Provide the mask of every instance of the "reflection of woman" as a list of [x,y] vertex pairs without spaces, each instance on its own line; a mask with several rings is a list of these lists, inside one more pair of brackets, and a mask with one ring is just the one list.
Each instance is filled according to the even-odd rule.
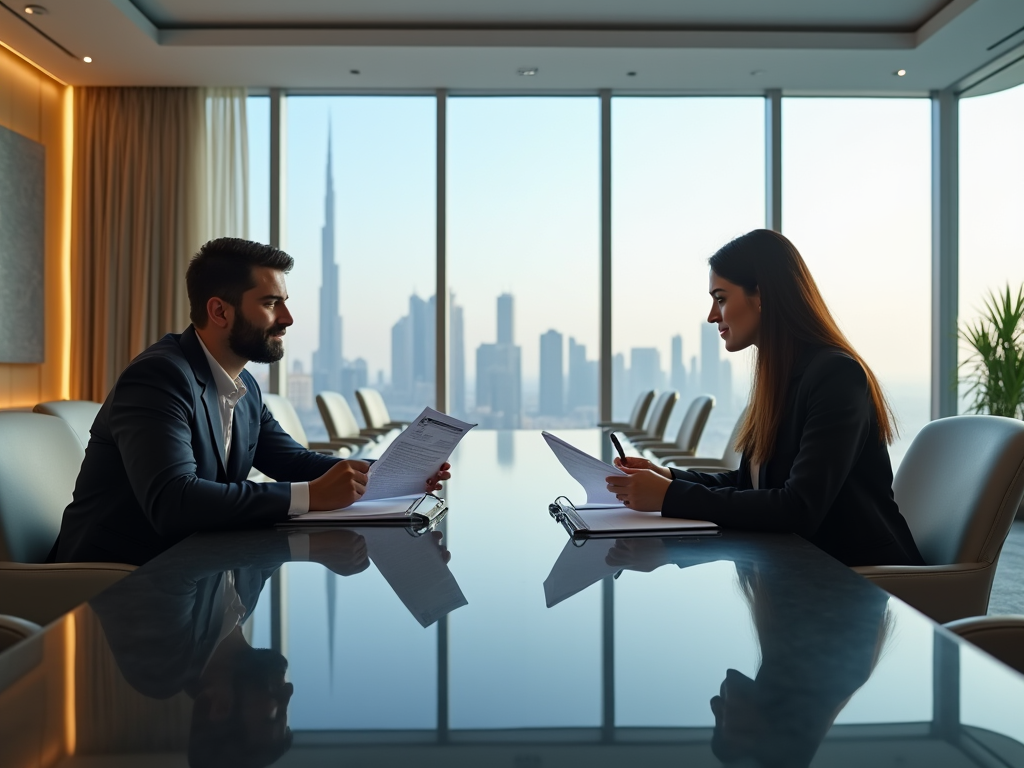
[[909,529],[893,498],[891,466],[886,446],[894,436],[891,411],[875,377],[835,324],[799,252],[783,235],[767,230],[755,230],[730,242],[710,258],[710,292],[714,302],[707,321],[716,324],[729,352],[756,346],[757,356],[750,405],[737,441],[743,456],[739,470],[714,474],[663,468],[643,459],[615,460],[628,476],[609,477],[609,487],[628,506],[640,510],[661,510],[664,515],[709,520],[725,527],[797,533],[848,565],[923,564]]
[[794,585],[788,572],[760,572],[753,564],[736,562],[740,584],[749,605],[761,652],[761,665],[753,680],[730,668],[719,692],[710,703],[716,722],[711,746],[716,756],[725,763],[739,762],[766,768],[802,768],[809,765],[825,735],[849,699],[868,679],[879,659],[890,630],[891,618],[887,609],[887,596],[880,591],[855,588],[848,591],[809,584]]

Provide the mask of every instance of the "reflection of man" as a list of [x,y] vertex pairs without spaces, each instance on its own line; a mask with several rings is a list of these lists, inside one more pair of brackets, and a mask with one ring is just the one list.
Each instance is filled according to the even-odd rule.
[[252,648],[240,629],[255,607],[264,584],[275,569],[297,549],[344,577],[362,571],[369,566],[365,539],[353,531],[337,530],[292,536],[286,546],[280,537],[262,552],[248,552],[257,564],[233,570],[212,570],[215,561],[185,573],[175,568],[133,574],[89,603],[100,620],[117,665],[127,682],[145,696],[163,699],[184,691],[194,700],[189,741],[189,763],[193,768],[270,765],[291,746],[291,733],[287,726],[287,709],[294,687],[284,679],[288,662],[278,651]]
[[[307,451],[284,432],[263,404],[258,385],[244,367],[247,362],[273,363],[283,356],[283,336],[291,323],[284,276],[294,266],[292,257],[272,247],[224,237],[205,244],[190,263],[186,277],[192,325],[181,334],[169,334],[134,359],[115,384],[96,418],[71,505],[67,508],[51,558],[60,561],[109,561],[142,564],[195,531],[274,523],[311,511],[344,507],[359,499],[366,489],[368,462],[342,460]],[[254,483],[245,479],[253,467],[283,482]],[[424,485],[431,492],[448,476],[447,464]]]

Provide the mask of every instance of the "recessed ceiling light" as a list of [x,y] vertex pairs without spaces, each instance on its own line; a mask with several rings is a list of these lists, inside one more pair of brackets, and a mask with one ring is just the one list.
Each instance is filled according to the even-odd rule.
[[518,75],[530,77],[538,74],[539,70],[537,67],[522,67],[517,70]]
[[85,56],[84,58],[83,56],[83,61],[86,63],[92,63],[93,59],[89,56]]
[[904,69],[898,69],[894,74],[899,77],[904,77],[907,73],[908,72]]
[[29,15],[39,15],[37,16],[47,15],[48,9],[40,5],[28,5],[24,7],[24,12]]
[[627,76],[633,77],[637,75],[637,72],[635,71],[629,71],[628,73],[627,71]]
[[350,72],[350,74],[355,75],[360,75],[360,70],[356,69],[351,69]]
[[755,69],[750,72],[750,75],[755,77],[764,74],[764,70],[762,69]]

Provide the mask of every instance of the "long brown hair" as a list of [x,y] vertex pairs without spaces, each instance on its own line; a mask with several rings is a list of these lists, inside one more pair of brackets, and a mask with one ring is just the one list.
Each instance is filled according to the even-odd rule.
[[774,231],[761,229],[752,231],[729,242],[708,260],[712,271],[722,278],[743,288],[749,296],[759,290],[761,303],[759,340],[749,408],[737,439],[737,449],[746,453],[754,462],[763,463],[771,457],[781,423],[787,389],[800,349],[811,346],[826,346],[838,349],[857,361],[864,370],[875,409],[880,440],[890,444],[896,433],[893,413],[874,374],[852,347],[830,313],[804,261],[796,248],[786,237]]

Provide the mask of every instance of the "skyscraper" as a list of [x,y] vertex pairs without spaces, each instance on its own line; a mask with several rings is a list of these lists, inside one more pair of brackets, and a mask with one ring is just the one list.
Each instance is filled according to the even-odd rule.
[[514,329],[513,296],[506,293],[499,296],[497,300],[497,344],[514,344]]
[[455,296],[451,293],[450,300],[450,327],[449,368],[450,372],[449,395],[449,409],[452,414],[461,418],[466,414],[465,382],[465,350],[463,316],[463,308],[455,304]]
[[720,366],[720,371],[719,392],[717,396],[718,401],[717,406],[722,409],[727,413],[731,413],[733,404],[732,366],[730,360],[722,359]]
[[671,387],[682,394],[686,394],[686,371],[683,356],[683,341],[682,336],[678,334],[672,337],[671,344],[671,362],[670,377]]
[[719,375],[720,371],[719,348],[720,340],[716,325],[707,322],[701,327],[700,374],[700,384],[702,393],[717,397],[719,396]]
[[322,232],[322,256],[319,319],[319,347],[313,354],[313,388],[316,393],[328,390],[341,391],[341,374],[343,365],[342,334],[342,322],[339,305],[339,272],[334,253],[335,237],[335,207],[332,166],[332,152],[329,123],[328,128],[328,148],[326,172],[325,214]]
[[538,411],[540,415],[561,416],[564,410],[563,335],[552,329],[540,336],[540,380],[539,407]]
[[597,378],[593,368],[588,364],[585,345],[579,344],[570,336],[568,347],[569,355],[569,375],[567,405],[567,410],[571,412],[579,408],[591,408],[597,406]]
[[660,366],[660,354],[657,348],[632,348],[630,354],[630,378],[631,400],[635,400],[642,391],[652,389],[659,389],[662,385],[662,372]]
[[392,328],[392,346],[391,350],[392,366],[391,398],[396,404],[409,405],[421,405],[433,401],[436,363],[436,300],[433,296],[425,300],[413,294],[409,299],[409,311],[407,315],[399,319]]

